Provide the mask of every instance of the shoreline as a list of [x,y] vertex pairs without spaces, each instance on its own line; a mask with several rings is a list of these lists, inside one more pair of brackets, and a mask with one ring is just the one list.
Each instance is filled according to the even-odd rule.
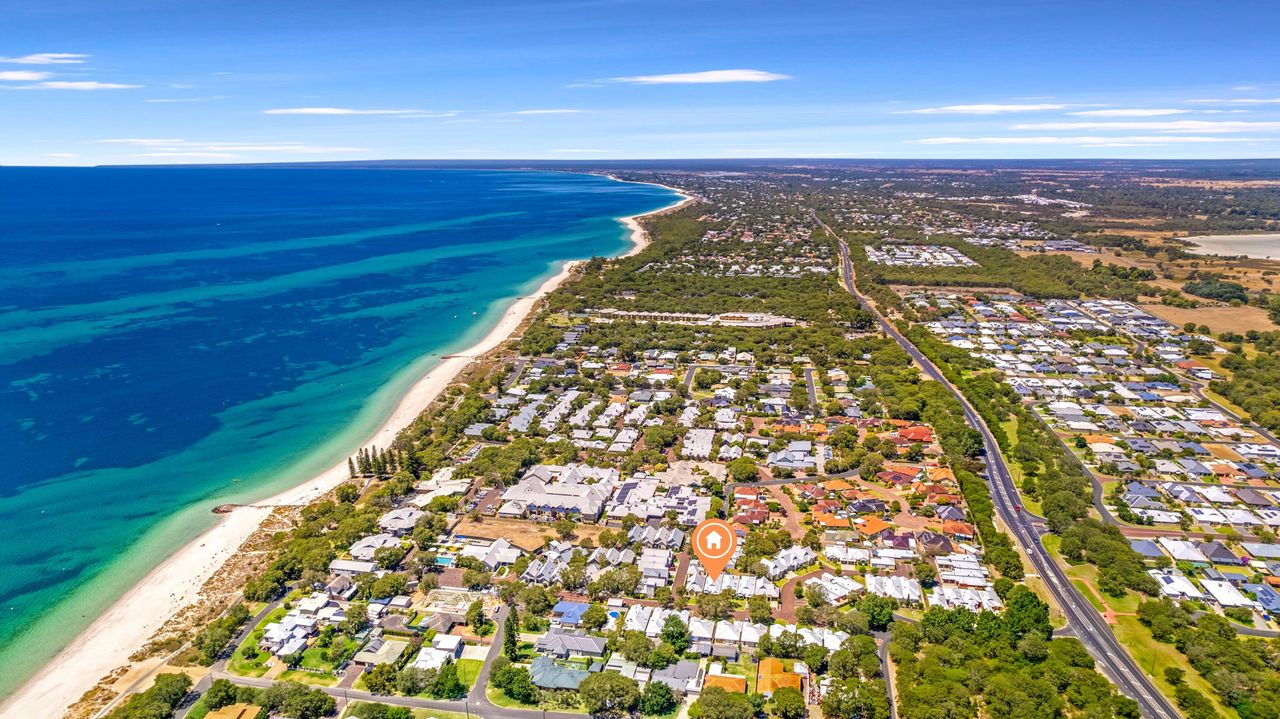
[[1222,234],[1179,237],[1175,239],[1190,245],[1185,250],[1192,254],[1203,256],[1236,257],[1259,260],[1280,260],[1280,233],[1255,233],[1241,234]]
[[[121,668],[143,663],[130,661],[129,656],[149,642],[155,633],[185,608],[199,602],[202,588],[266,521],[276,507],[301,505],[313,502],[349,478],[345,459],[303,483],[219,516],[219,521],[169,556],[115,602],[0,705],[0,719],[23,719],[34,716],[60,716],[106,677]],[[584,260],[568,260],[532,293],[517,298],[488,333],[474,345],[444,357],[409,387],[385,421],[355,449],[372,445],[389,446],[402,429],[408,426],[476,359],[505,344],[534,311],[542,299],[574,274]],[[632,257],[649,245],[649,237],[638,221],[642,217],[673,211],[693,202],[693,198],[673,188],[658,184],[682,198],[671,205],[635,215],[615,218],[628,232],[632,247],[618,257]],[[154,674],[159,666],[150,670],[138,683]]]

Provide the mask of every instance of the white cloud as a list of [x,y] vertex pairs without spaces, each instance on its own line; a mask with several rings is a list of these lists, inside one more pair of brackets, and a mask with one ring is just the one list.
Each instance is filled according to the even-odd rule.
[[332,107],[299,107],[295,108],[281,108],[264,110],[263,114],[276,115],[311,115],[334,116],[363,115],[412,115],[424,113],[426,111],[414,109],[363,109]]
[[46,157],[55,158],[70,158],[79,157],[79,153],[63,152],[51,152],[45,154]]
[[1117,109],[1109,109],[1091,110],[1071,112],[1066,114],[1076,116],[1099,117],[1148,117],[1187,114],[1189,110],[1172,108],[1119,108]]
[[553,108],[551,109],[532,109],[515,111],[511,114],[518,115],[551,115],[574,114],[578,114],[586,112],[585,110],[575,109]]
[[732,83],[759,83],[790,79],[788,75],[751,69],[730,69],[695,72],[615,77],[610,79],[614,82],[649,85],[662,84],[709,84]]
[[1274,98],[1237,98],[1215,99],[1197,99],[1187,100],[1186,102],[1192,104],[1208,104],[1251,105],[1274,104],[1280,104],[1280,97]]
[[160,146],[177,145],[186,142],[180,139],[131,138],[111,138],[99,140],[96,142],[111,144],[123,144],[139,146]]
[[602,149],[580,148],[559,148],[550,150],[551,153],[562,154],[600,154],[608,152],[608,151]]
[[47,72],[27,71],[0,71],[0,81],[24,81],[26,82],[44,80],[45,78],[50,77],[52,73]]
[[208,96],[204,97],[178,98],[150,98],[143,101],[147,103],[158,103],[162,104],[179,103],[189,103],[214,101],[226,99],[228,96]]
[[1015,130],[1050,130],[1054,131],[1077,130],[1151,131],[1177,133],[1190,132],[1219,133],[1280,131],[1280,122],[1270,121],[1223,121],[1201,120],[1173,120],[1171,121],[1125,121],[1103,122],[1049,122],[1016,124],[1011,127]]
[[0,57],[0,62],[6,63],[42,65],[47,64],[74,64],[83,63],[90,55],[75,53],[38,53],[15,57]]
[[974,115],[987,115],[1022,112],[1036,112],[1067,109],[1069,105],[1053,103],[1037,103],[1035,104],[987,104],[953,105],[901,111],[895,114],[951,114]]
[[230,153],[204,152],[193,151],[189,152],[160,152],[138,153],[129,156],[134,157],[180,158],[179,157],[213,159],[222,158],[222,159],[239,157],[239,155]]
[[180,139],[136,138],[111,138],[97,141],[100,143],[119,144],[152,149],[147,156],[170,156],[189,155],[193,153],[268,153],[313,154],[366,152],[368,148],[352,147],[315,146],[295,141],[268,143],[225,141],[191,141]]
[[129,89],[143,87],[140,85],[90,81],[46,81],[33,85],[19,86],[19,89],[43,89],[88,91],[112,89]]
[[1001,137],[937,137],[906,141],[912,144],[931,145],[1070,145],[1093,146],[1143,146],[1176,143],[1207,143],[1256,141],[1250,138],[1231,138],[1204,136],[1118,136],[1114,137],[1102,136],[1003,136]]

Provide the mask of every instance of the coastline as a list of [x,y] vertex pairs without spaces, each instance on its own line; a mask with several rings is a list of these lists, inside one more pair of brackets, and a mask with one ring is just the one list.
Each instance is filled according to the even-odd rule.
[[[34,716],[60,716],[106,677],[148,662],[133,662],[129,656],[142,647],[175,616],[200,601],[203,587],[270,518],[275,508],[302,505],[314,501],[348,479],[346,459],[306,481],[267,498],[222,514],[218,522],[176,551],[131,588],[0,705],[0,719],[23,719]],[[372,445],[389,446],[402,429],[410,425],[474,360],[502,346],[532,314],[542,299],[574,274],[584,261],[563,261],[561,269],[530,294],[516,298],[497,323],[480,341],[460,352],[447,355],[410,386],[385,421],[355,449]],[[628,231],[632,246],[618,257],[634,256],[650,243],[638,218],[674,211],[694,201],[691,196],[661,184],[681,198],[670,205],[644,213],[616,218]],[[158,664],[130,684],[140,685],[160,668]]]

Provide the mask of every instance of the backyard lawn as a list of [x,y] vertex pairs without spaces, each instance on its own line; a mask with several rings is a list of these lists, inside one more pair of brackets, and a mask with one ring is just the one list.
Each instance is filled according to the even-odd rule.
[[474,659],[460,659],[456,662],[457,674],[460,681],[469,689],[473,686],[480,671],[483,665],[483,661]]
[[335,675],[326,673],[322,674],[318,673],[298,670],[286,670],[279,675],[278,680],[283,681],[294,681],[305,684],[319,686],[333,686],[337,684],[339,680]]
[[279,607],[266,615],[246,637],[244,641],[238,646],[227,664],[228,670],[234,674],[250,677],[262,677],[268,670],[269,653],[259,652],[256,659],[250,660],[244,657],[243,650],[247,647],[256,648],[262,636],[264,627],[269,624],[278,621],[288,613],[284,607]]

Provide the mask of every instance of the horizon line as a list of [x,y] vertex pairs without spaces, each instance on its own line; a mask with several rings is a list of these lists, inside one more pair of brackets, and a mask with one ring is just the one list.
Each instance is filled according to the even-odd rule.
[[325,165],[361,165],[395,163],[460,164],[474,163],[479,164],[528,163],[585,166],[618,163],[691,162],[707,163],[714,162],[789,162],[812,161],[835,162],[927,162],[950,163],[962,162],[985,163],[1008,162],[1176,162],[1193,163],[1216,162],[1280,162],[1280,157],[1218,157],[1214,158],[1142,157],[1113,156],[1097,157],[1028,156],[1024,157],[883,157],[811,156],[742,156],[738,157],[626,157],[586,159],[521,157],[503,158],[389,158],[363,159],[244,162],[170,163],[29,164],[0,162],[0,168],[157,168],[161,167],[180,168],[208,167],[212,168],[287,167]]

